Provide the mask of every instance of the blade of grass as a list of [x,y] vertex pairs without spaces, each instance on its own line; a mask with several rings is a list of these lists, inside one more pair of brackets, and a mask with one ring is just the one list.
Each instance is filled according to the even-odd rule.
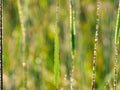
[[54,64],[55,62],[54,66],[55,78],[55,89],[58,90],[59,86],[59,37],[58,24],[58,12],[59,4],[59,0],[58,0],[56,8],[56,25],[55,38],[55,44],[54,51],[55,49],[54,54]]
[[117,69],[118,55],[118,49],[119,39],[120,25],[120,0],[119,1],[119,5],[118,12],[116,25],[115,36],[115,56],[114,69],[114,90],[117,90],[117,77],[118,71],[117,73],[118,70]]
[[73,86],[74,76],[73,77],[74,71],[74,65],[75,51],[75,13],[73,4],[73,0],[70,0],[70,23],[71,37],[71,45],[72,51],[71,49],[72,53],[72,68],[70,76],[70,86],[71,90],[73,90]]
[[100,12],[100,0],[97,0],[97,13],[96,26],[95,38],[94,49],[93,63],[93,67],[92,78],[92,90],[95,90],[95,85],[96,71],[96,64],[97,50],[98,42],[98,38],[99,24],[99,18],[100,14],[99,16]]
[[27,83],[27,66],[26,63],[27,65],[26,60],[26,55],[25,51],[26,47],[26,32],[25,23],[25,19],[23,13],[23,3],[26,3],[22,0],[18,0],[18,9],[20,21],[22,32],[22,60],[23,70],[24,76],[23,74],[24,82],[24,89],[27,90],[28,90]]
[[115,36],[115,44],[119,44],[119,39],[120,27],[120,6],[119,4],[118,12],[116,25]]
[[75,14],[73,6],[73,2],[74,1],[70,0],[70,27],[71,33],[71,37],[72,51],[72,58],[74,58],[75,50]]

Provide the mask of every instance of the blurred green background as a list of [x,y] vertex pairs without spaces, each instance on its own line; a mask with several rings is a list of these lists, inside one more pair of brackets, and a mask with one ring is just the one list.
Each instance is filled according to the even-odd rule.
[[[56,20],[56,0],[25,0],[26,2],[23,7],[25,11],[23,15],[26,15],[25,19],[26,23],[25,27],[26,31],[26,49],[25,54],[26,52],[27,70],[27,80],[28,90],[54,90],[54,36]],[[74,75],[74,90],[91,90],[92,80],[92,63],[93,57],[94,39],[96,24],[96,9],[97,11],[96,4],[97,0],[74,0],[75,4],[75,12],[76,34],[76,56],[74,66],[75,66]],[[23,78],[22,55],[22,33],[20,21],[19,17],[17,0],[3,0],[3,52],[4,74],[3,72],[4,80],[4,90],[23,90]],[[118,4],[118,0],[101,0],[100,19],[99,41],[97,51],[97,56],[96,79],[96,90],[113,90],[114,72],[113,73],[114,68],[115,52],[114,37],[116,21]],[[70,90],[70,73],[72,65],[71,51],[71,47],[69,17],[69,0],[60,0],[59,17],[58,22],[59,26],[60,52],[60,90]],[[118,74],[118,90],[120,90],[120,68]],[[120,46],[118,52],[120,53]],[[118,63],[119,67],[120,67],[120,63]],[[119,60],[120,62],[120,55],[119,56]]]

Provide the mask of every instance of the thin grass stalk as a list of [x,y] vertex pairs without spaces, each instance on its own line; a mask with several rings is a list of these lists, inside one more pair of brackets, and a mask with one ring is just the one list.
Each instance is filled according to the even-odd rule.
[[26,35],[25,22],[23,15],[23,11],[22,10],[24,9],[22,5],[24,1],[22,0],[23,1],[19,0],[18,1],[18,8],[20,21],[21,25],[22,33],[22,60],[23,70],[24,84],[24,90],[28,90],[27,83],[27,72],[26,59],[25,48],[26,50],[26,41],[25,43],[26,39]]
[[70,86],[71,90],[73,90],[73,86],[74,76],[73,77],[74,71],[74,65],[75,51],[75,13],[74,9],[73,0],[71,0],[69,1],[70,5],[70,23],[71,37],[71,43],[72,51],[71,49],[72,53],[72,68],[71,73],[70,77],[71,75],[70,80]]
[[54,64],[55,62],[54,66],[55,78],[55,90],[58,90],[59,88],[59,36],[58,23],[58,14],[59,4],[59,0],[57,0],[56,11],[56,24],[55,37],[55,44],[54,51],[55,49],[54,54]]
[[75,52],[75,13],[73,5],[73,0],[70,0],[70,25],[71,35],[71,39],[72,53],[72,58],[74,58]]
[[114,69],[114,90],[117,90],[117,75],[118,73],[117,70],[118,72],[117,68],[118,56],[118,49],[116,44],[115,49],[115,56]]
[[120,26],[120,0],[119,1],[119,3],[118,12],[116,24],[115,37],[115,56],[114,69],[114,90],[117,90],[117,79],[118,69],[117,71],[118,65],[117,67],[118,59],[118,50],[119,40]]
[[92,90],[95,90],[95,85],[96,71],[96,62],[97,52],[98,40],[98,36],[99,26],[99,22],[100,18],[99,20],[100,8],[100,0],[97,0],[97,13],[96,26],[95,38],[94,51],[93,62],[93,66],[92,79]]

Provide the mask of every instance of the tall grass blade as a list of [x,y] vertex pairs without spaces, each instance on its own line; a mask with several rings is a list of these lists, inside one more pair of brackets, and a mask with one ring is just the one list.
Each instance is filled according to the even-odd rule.
[[73,79],[74,75],[73,77],[74,69],[74,64],[75,50],[75,13],[74,9],[73,0],[70,0],[70,23],[71,37],[71,43],[72,51],[71,49],[72,53],[72,61],[73,59],[72,64],[72,68],[70,76],[71,76],[70,79],[70,86],[71,90],[73,90],[73,85],[74,77]]
[[97,13],[96,26],[95,38],[94,49],[93,63],[93,67],[92,78],[92,90],[95,90],[95,84],[96,70],[96,64],[97,50],[98,42],[98,38],[99,24],[99,18],[100,14],[99,16],[100,12],[100,0],[97,0]]
[[119,1],[119,5],[118,12],[116,25],[115,36],[115,57],[114,70],[114,90],[117,90],[117,77],[118,71],[117,73],[118,70],[117,69],[118,55],[118,48],[119,40],[120,26],[120,0]]
[[54,61],[55,65],[54,65],[55,79],[55,86],[56,90],[58,90],[59,86],[59,37],[58,24],[58,12],[59,4],[59,0],[58,0],[56,8],[56,24],[55,37],[55,44],[54,51],[55,49],[54,54]]
[[115,44],[119,44],[119,39],[120,27],[120,6],[119,4],[118,13],[116,25],[115,36]]
[[71,0],[70,1],[70,24],[71,36],[72,50],[72,55],[74,58],[75,50],[75,13],[73,5],[73,1]]
[[23,8],[24,10],[23,5],[24,2],[25,4],[24,0],[18,0],[18,8],[20,21],[21,25],[22,33],[22,60],[23,64],[22,62],[23,66],[23,70],[24,76],[23,74],[24,78],[24,89],[27,90],[28,90],[27,83],[27,72],[26,59],[25,51],[26,47],[26,32],[25,25],[25,21],[23,13]]

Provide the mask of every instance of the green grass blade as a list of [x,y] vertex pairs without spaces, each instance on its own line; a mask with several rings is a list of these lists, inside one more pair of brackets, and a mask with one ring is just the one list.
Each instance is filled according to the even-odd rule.
[[74,13],[74,9],[72,12],[72,26],[71,30],[72,40],[72,53],[74,56],[75,52],[75,22],[74,18],[75,20]]
[[56,24],[56,28],[55,39],[55,50],[54,54],[55,56],[54,55],[55,59],[54,62],[55,60],[55,67],[54,65],[55,73],[55,80],[56,88],[58,88],[59,84],[59,43],[58,30],[58,26]]
[[119,44],[119,39],[120,27],[120,7],[119,5],[118,12],[117,20],[116,24],[115,37],[115,44]]
[[[26,4],[24,0],[22,1],[23,0],[19,0],[17,1],[18,7],[19,17],[21,26],[22,36],[22,60],[23,68],[24,78],[23,76],[24,80],[24,89],[27,90],[28,90],[27,81],[27,67],[26,54],[26,29],[25,25],[26,19],[25,20],[24,15],[26,15],[26,13],[24,13],[25,5]],[[24,4],[23,5],[23,3],[24,3]]]
[[72,49],[72,54],[74,57],[75,51],[75,13],[73,7],[73,3],[74,2],[70,1],[70,23],[71,35]]
[[74,74],[74,61],[75,57],[74,59],[75,55],[75,17],[74,6],[73,8],[74,4],[73,6],[73,0],[70,0],[70,24],[71,38],[71,47],[72,51],[71,49],[72,55],[72,67],[71,72],[70,76],[71,74],[70,79],[70,86],[71,90],[73,90],[74,84],[73,86]]
[[59,1],[58,4],[56,8],[56,25],[55,38],[55,44],[54,51],[55,49],[54,54],[54,64],[55,62],[54,66],[55,78],[55,84],[56,90],[58,90],[59,84],[59,37],[58,24],[58,13]]

